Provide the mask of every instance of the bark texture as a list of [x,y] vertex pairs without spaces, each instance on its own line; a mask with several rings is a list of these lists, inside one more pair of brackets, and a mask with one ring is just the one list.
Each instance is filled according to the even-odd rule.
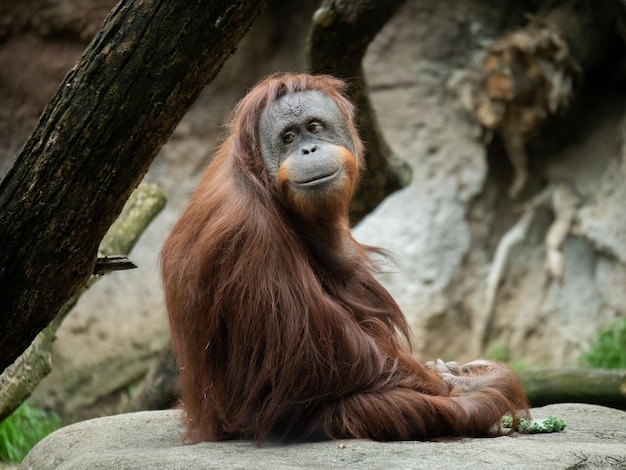
[[44,112],[38,124],[0,185],[0,296],[3,300],[0,322],[0,369],[4,369],[21,353],[40,330],[53,318],[64,303],[84,285],[93,271],[100,240],[120,212],[131,192],[140,182],[155,155],[204,86],[214,77],[264,6],[264,2],[244,1],[235,2],[214,0],[210,2],[176,2],[136,1],[120,2],[113,10],[77,65],[69,72]]

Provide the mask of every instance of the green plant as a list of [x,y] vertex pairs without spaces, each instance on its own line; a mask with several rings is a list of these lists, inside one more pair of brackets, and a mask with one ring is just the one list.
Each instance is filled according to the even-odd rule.
[[501,362],[509,362],[509,352],[507,347],[499,343],[495,343],[491,345],[489,352],[487,356],[490,360]]
[[[541,433],[550,433],[562,431],[566,426],[564,421],[553,416],[550,416],[544,419],[534,419],[529,421],[521,418],[516,431],[520,433],[532,434]],[[502,417],[502,426],[505,428],[512,428],[513,421],[511,417],[507,415]]]
[[582,366],[610,369],[626,369],[626,318],[620,318],[611,329],[599,329],[596,342],[590,346],[587,352],[583,353],[579,361]]
[[52,432],[61,427],[61,422],[58,416],[54,413],[49,413],[41,409],[36,408],[24,403],[19,407],[8,417],[0,423],[0,461],[6,463],[19,463],[36,443]]
[[488,353],[486,354],[486,358],[490,360],[507,364],[516,371],[519,372],[527,368],[527,364],[521,361],[511,362],[510,355],[508,347],[500,343],[494,343],[490,345]]

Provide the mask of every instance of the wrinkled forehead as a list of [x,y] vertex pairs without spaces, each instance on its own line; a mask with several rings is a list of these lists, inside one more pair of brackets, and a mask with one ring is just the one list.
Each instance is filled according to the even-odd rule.
[[311,117],[324,118],[334,121],[343,121],[343,117],[338,107],[330,97],[316,89],[292,93],[288,93],[277,100],[264,110],[260,117],[260,123],[261,127],[265,127],[269,122],[275,125],[288,122],[296,122],[307,119]]

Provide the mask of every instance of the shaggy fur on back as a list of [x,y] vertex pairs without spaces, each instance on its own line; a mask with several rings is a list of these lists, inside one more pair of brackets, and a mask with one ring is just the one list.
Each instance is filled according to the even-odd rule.
[[[423,439],[445,436],[478,436],[498,434],[497,424],[503,414],[527,409],[525,397],[514,375],[501,368],[474,378],[471,389],[452,386],[414,359],[407,348],[409,326],[394,300],[371,274],[370,255],[378,250],[361,245],[350,236],[347,209],[362,167],[362,147],[354,122],[352,105],[344,96],[345,84],[331,77],[287,74],[269,77],[256,86],[235,108],[228,135],[164,246],[161,255],[162,276],[174,350],[179,365],[183,407],[187,424],[187,437],[191,442],[246,438],[259,441],[270,438],[289,440],[336,438]],[[349,126],[355,146],[354,175],[326,217],[312,221],[304,208],[295,207],[265,169],[259,148],[258,121],[263,110],[285,94],[317,89],[333,98]]]

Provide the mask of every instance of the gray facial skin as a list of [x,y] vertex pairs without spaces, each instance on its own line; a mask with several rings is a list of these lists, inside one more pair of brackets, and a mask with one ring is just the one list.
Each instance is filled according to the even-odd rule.
[[288,158],[294,158],[293,173],[294,182],[304,185],[312,185],[340,170],[336,156],[336,152],[332,151],[331,146],[341,146],[346,148],[354,155],[354,146],[349,130],[339,109],[331,98],[319,91],[309,90],[301,92],[287,94],[275,102],[261,114],[259,122],[260,148],[264,162],[271,176],[276,180],[280,165]]

